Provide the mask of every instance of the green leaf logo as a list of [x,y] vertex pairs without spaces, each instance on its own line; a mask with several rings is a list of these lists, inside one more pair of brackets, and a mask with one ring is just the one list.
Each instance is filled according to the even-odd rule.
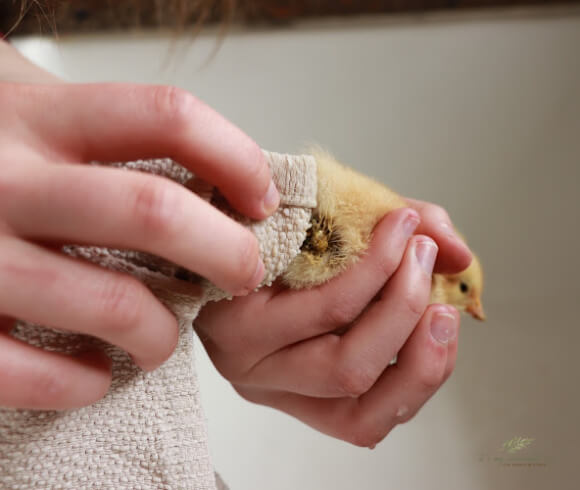
[[531,445],[534,440],[533,438],[527,438],[516,436],[511,439],[504,442],[500,450],[505,451],[508,453],[514,453],[526,448]]

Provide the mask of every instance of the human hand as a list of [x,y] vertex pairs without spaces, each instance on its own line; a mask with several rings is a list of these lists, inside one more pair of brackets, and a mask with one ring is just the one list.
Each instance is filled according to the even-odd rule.
[[[458,272],[469,265],[471,253],[464,243],[452,233],[451,222],[445,210],[431,204],[409,200],[410,205],[416,209],[399,209],[388,214],[377,226],[367,254],[354,266],[324,285],[310,290],[287,290],[278,285],[232,301],[205,305],[194,325],[214,365],[242,396],[250,401],[272,407],[292,415],[322,432],[357,445],[372,447],[381,440],[398,424],[409,420],[450,375],[455,364],[459,313],[448,305],[428,305],[432,272],[439,247],[435,271],[449,273]],[[387,366],[396,354],[398,358],[397,365]]]
[[154,369],[170,356],[178,340],[178,327],[174,316],[137,279],[59,254],[62,243],[88,244],[139,250],[159,255],[201,275],[233,294],[245,294],[258,285],[264,275],[256,238],[250,232],[183,187],[167,179],[138,172],[83,164],[92,161],[125,161],[138,158],[171,157],[217,187],[237,210],[253,218],[264,218],[277,207],[279,198],[260,148],[242,132],[189,93],[172,87],[119,84],[32,84],[0,82],[0,292],[0,406],[42,409],[62,409],[88,405],[105,395],[111,381],[110,364],[104,354],[94,352],[72,357],[35,348],[8,335],[16,319],[95,336],[126,350],[144,370]]

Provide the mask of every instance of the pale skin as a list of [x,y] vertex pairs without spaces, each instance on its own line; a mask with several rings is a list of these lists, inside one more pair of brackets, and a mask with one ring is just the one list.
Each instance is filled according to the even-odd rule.
[[[102,352],[91,352],[72,357],[37,349],[8,336],[15,318],[99,337],[126,350],[144,370],[154,370],[170,356],[177,342],[177,323],[169,311],[141,283],[130,277],[68,258],[58,251],[62,243],[82,243],[142,250],[162,256],[206,277],[237,296],[233,301],[207,305],[194,324],[215,366],[245,399],[277,408],[330,435],[363,446],[374,446],[397,424],[410,419],[451,374],[456,358],[459,315],[451,306],[428,305],[432,271],[450,273],[462,271],[471,261],[470,251],[454,233],[448,214],[437,205],[409,200],[409,207],[392,212],[378,224],[368,253],[353,268],[316,290],[288,291],[278,285],[248,294],[263,278],[256,240],[249,232],[177,184],[155,176],[85,165],[92,160],[111,161],[170,156],[219,188],[238,211],[261,220],[273,212],[280,201],[257,143],[192,95],[171,87],[122,84],[68,84],[24,60],[9,44],[0,43],[0,317],[0,406],[43,409],[64,409],[88,405],[105,396],[111,381],[110,362]],[[386,367],[398,351],[398,365]],[[348,331],[341,337],[331,332],[346,327]]]

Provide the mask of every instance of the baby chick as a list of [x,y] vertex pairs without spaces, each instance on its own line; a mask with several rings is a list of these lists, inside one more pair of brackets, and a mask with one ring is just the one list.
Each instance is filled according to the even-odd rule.
[[482,321],[486,319],[481,300],[481,296],[483,288],[483,275],[480,262],[475,255],[469,267],[460,273],[452,275],[434,274],[432,280],[431,303],[443,303],[452,305],[461,311],[465,311],[475,318]]
[[[358,173],[336,161],[331,155],[319,150],[311,152],[317,161],[318,177],[317,207],[313,212],[310,228],[300,253],[292,262],[284,275],[284,281],[289,287],[297,289],[316,286],[323,283],[339,274],[355,262],[366,249],[371,239],[373,229],[380,219],[389,212],[395,209],[408,206],[405,200],[389,188],[368,177]],[[470,266],[459,274],[449,275],[433,274],[431,302],[450,304],[480,320],[485,320],[481,299],[483,284],[483,272],[479,261],[475,256]]]
[[483,275],[480,262],[475,255],[469,267],[458,274],[450,275],[434,274],[432,280],[431,303],[442,303],[454,305],[458,310],[467,312],[475,318],[482,321],[486,319],[481,300],[481,296],[483,288]]

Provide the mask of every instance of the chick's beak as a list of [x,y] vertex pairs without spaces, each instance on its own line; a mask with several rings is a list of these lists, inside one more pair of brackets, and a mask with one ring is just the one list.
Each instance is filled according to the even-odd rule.
[[487,318],[484,312],[483,307],[479,298],[476,298],[473,302],[467,306],[466,311],[470,314],[475,318],[481,321],[483,321]]

